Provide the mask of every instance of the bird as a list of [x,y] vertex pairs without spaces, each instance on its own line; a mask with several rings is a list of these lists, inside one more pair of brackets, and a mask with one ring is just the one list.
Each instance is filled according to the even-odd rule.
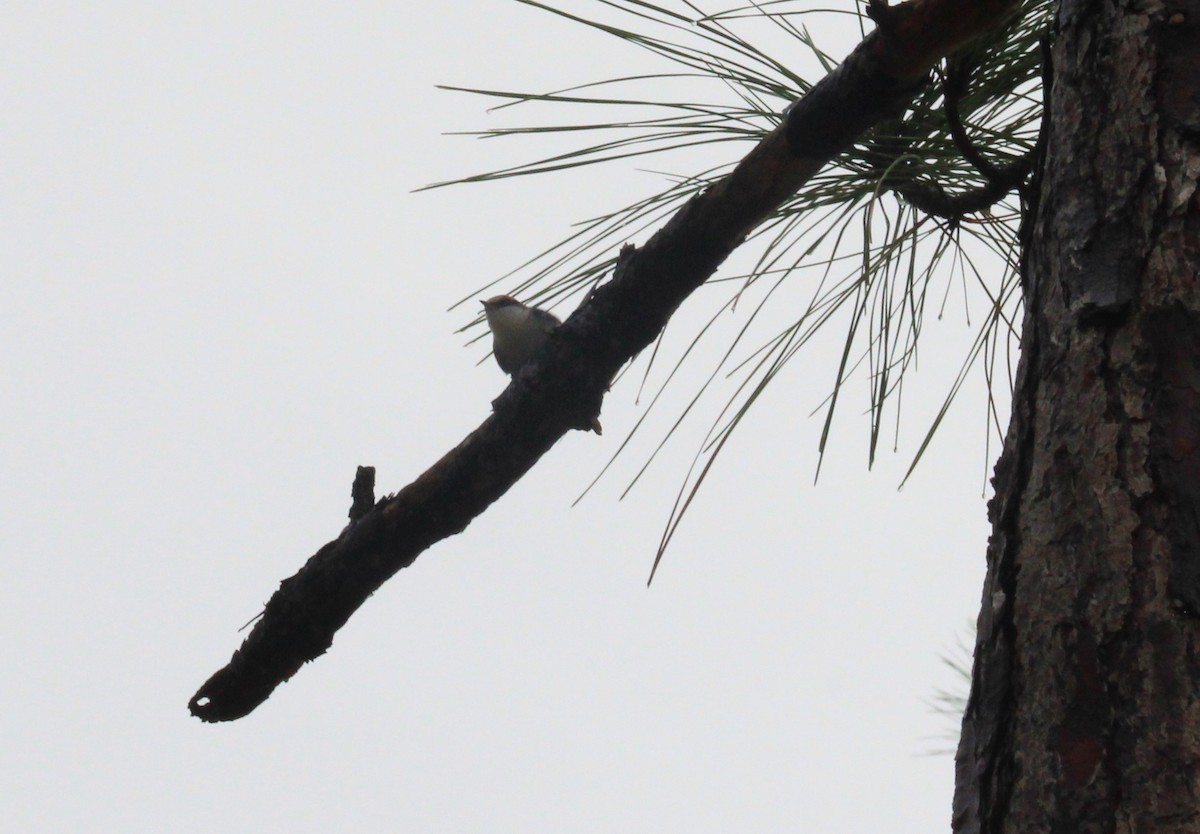
[[[561,322],[554,314],[539,308],[525,305],[508,295],[498,295],[481,301],[487,322],[493,336],[493,353],[502,371],[511,376],[517,373],[532,357]],[[599,420],[593,417],[590,421],[590,429],[599,435],[603,432]]]
[[513,376],[545,342],[549,334],[562,323],[554,314],[539,308],[527,306],[508,295],[498,295],[481,301],[489,327],[493,335],[493,351],[498,364],[505,373]]

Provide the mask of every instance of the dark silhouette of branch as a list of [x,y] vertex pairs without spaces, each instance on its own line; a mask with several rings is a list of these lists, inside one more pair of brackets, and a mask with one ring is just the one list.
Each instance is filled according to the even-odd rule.
[[366,515],[375,505],[374,489],[375,481],[375,468],[370,466],[359,466],[352,487],[352,504],[348,515],[352,524]]
[[1021,156],[1000,164],[989,161],[969,137],[962,122],[959,105],[975,67],[972,62],[953,62],[946,72],[943,81],[944,109],[950,134],[961,154],[987,181],[980,187],[951,195],[939,183],[916,183],[896,188],[897,193],[924,213],[954,221],[961,220],[965,215],[981,212],[988,209],[1022,184],[1031,172],[1038,153],[1036,148]]
[[949,64],[943,78],[943,93],[944,109],[950,134],[963,157],[981,174],[988,180],[994,182],[1003,178],[1000,169],[984,156],[967,133],[961,117],[959,105],[976,68],[974,61],[956,61]]
[[323,546],[295,575],[283,581],[266,606],[263,615],[229,663],[210,677],[188,703],[192,714],[206,721],[232,720],[248,714],[303,665],[328,650],[336,632],[375,590],[432,544],[461,531],[528,471],[570,428],[589,428],[608,386],[621,366],[653,341],[685,298],[704,283],[750,232],[816,172],[879,120],[898,116],[925,82],[931,67],[952,50],[1002,22],[1018,5],[1017,0],[916,0],[896,7],[873,1],[871,11],[879,26],[844,62],[789,108],[782,124],[764,138],[728,176],[692,199],[639,250],[628,244],[621,253],[611,281],[596,288],[495,401],[492,416],[408,486],[350,522],[338,538]]

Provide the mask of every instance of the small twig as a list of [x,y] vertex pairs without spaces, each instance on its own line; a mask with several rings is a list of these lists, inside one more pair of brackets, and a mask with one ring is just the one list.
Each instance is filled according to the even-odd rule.
[[986,158],[967,134],[961,118],[959,103],[970,80],[974,67],[964,61],[950,63],[943,77],[943,93],[944,109],[951,137],[964,158],[991,183],[996,183],[1005,178],[1001,169]]
[[375,483],[375,468],[371,466],[358,466],[352,487],[352,504],[348,514],[352,524],[356,522],[367,514],[375,505],[374,487]]

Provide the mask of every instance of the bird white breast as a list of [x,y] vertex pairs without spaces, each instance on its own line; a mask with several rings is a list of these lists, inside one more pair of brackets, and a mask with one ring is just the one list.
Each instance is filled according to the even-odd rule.
[[505,372],[511,374],[523,366],[547,338],[548,330],[534,319],[527,308],[513,305],[487,310],[486,315],[489,326],[493,333],[493,349],[498,363]]

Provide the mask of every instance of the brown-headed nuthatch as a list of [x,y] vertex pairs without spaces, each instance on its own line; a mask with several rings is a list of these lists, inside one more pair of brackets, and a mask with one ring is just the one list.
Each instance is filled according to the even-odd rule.
[[[525,305],[508,295],[499,295],[482,301],[487,322],[493,334],[493,351],[498,364],[505,373],[513,375],[524,365],[543,344],[551,332],[561,324],[560,320],[550,312]],[[600,435],[601,429],[599,421],[593,418],[590,429]]]

